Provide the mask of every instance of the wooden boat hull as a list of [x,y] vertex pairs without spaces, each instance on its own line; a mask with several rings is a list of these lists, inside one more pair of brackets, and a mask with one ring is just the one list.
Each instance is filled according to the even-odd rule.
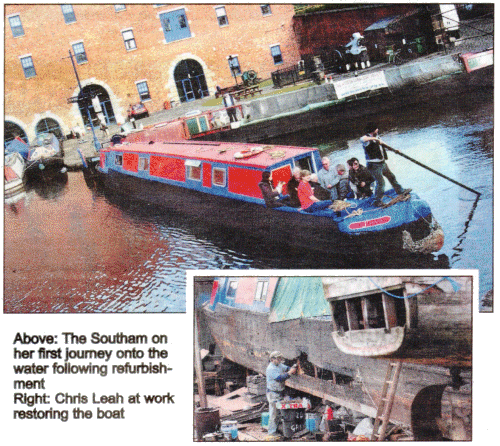
[[430,232],[428,215],[408,224],[378,232],[364,232],[357,235],[351,235],[340,232],[337,224],[328,217],[313,216],[302,212],[283,212],[267,208],[261,204],[236,200],[222,196],[213,195],[172,185],[162,182],[131,176],[109,169],[107,173],[97,171],[100,183],[104,188],[128,197],[140,200],[178,212],[192,219],[205,221],[208,226],[218,230],[223,227],[233,231],[242,238],[263,242],[267,241],[275,245],[286,245],[329,254],[329,255],[351,257],[356,253],[357,264],[362,259],[361,254],[369,252],[367,259],[371,266],[379,260],[391,261],[388,255],[392,251],[412,257],[423,257],[403,251],[403,231],[410,232],[415,240],[419,240],[427,236]]

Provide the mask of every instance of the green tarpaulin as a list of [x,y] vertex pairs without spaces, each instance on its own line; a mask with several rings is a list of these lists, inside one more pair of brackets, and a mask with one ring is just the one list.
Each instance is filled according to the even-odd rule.
[[279,322],[287,320],[320,316],[327,316],[331,315],[330,307],[324,296],[322,281],[320,277],[283,277],[279,279],[271,304],[270,309],[269,322]]

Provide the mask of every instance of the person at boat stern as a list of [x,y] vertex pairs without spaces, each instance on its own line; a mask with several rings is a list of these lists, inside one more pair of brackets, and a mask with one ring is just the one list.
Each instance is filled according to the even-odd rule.
[[309,182],[311,178],[311,173],[307,170],[302,170],[300,175],[301,179],[300,183],[298,187],[298,195],[301,205],[302,210],[306,212],[313,212],[326,209],[333,204],[331,200],[320,200],[314,196],[313,190]]
[[387,156],[385,148],[386,144],[380,139],[378,125],[373,122],[369,122],[365,129],[365,134],[360,139],[365,155],[367,163],[367,168],[375,179],[376,183],[374,205],[379,207],[384,205],[382,199],[385,189],[385,184],[384,175],[388,180],[398,195],[410,191],[410,189],[404,190],[397,180],[395,176],[386,164]]
[[273,188],[272,179],[272,173],[265,170],[262,174],[262,179],[258,185],[260,189],[266,205],[266,207],[271,208],[281,207],[286,205],[286,203],[280,201],[280,198],[285,198],[281,196],[284,181],[279,183],[276,188]]
[[283,362],[285,357],[278,351],[275,351],[270,354],[270,362],[266,370],[266,381],[267,387],[266,396],[269,403],[269,412],[268,435],[278,437],[278,432],[277,434],[279,412],[276,406],[277,402],[283,399],[283,395],[285,387],[285,382],[292,375],[297,373],[297,365],[295,364],[291,367],[286,366]]

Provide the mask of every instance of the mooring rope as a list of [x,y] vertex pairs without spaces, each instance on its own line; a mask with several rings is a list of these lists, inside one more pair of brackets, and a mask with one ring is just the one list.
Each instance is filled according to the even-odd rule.
[[371,279],[373,278],[368,277],[368,278],[379,290],[392,297],[402,299],[409,298],[417,296],[422,293],[437,285],[439,283],[445,280],[448,280],[452,286],[455,292],[459,290],[460,289],[460,285],[448,277],[444,277],[439,280],[433,284],[418,292],[408,296],[400,296],[390,293],[381,287],[376,283]]

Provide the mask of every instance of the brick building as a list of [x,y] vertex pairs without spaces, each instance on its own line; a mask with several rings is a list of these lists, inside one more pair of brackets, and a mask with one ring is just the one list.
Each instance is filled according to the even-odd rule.
[[[222,87],[234,84],[230,63],[238,74],[250,69],[257,71],[259,77],[266,78],[281,65],[291,65],[299,60],[300,56],[293,30],[294,5],[274,4],[236,4],[218,5],[189,3],[184,5],[148,4],[115,5],[111,4],[33,4],[5,5],[5,140],[12,139],[16,133],[31,140],[37,133],[49,130],[63,135],[68,134],[73,126],[88,122],[87,108],[94,114],[97,110],[110,123],[125,122],[128,106],[142,100],[153,113],[174,102],[184,102],[212,95],[218,85]],[[74,55],[74,63],[82,88],[80,92],[69,51]]]

